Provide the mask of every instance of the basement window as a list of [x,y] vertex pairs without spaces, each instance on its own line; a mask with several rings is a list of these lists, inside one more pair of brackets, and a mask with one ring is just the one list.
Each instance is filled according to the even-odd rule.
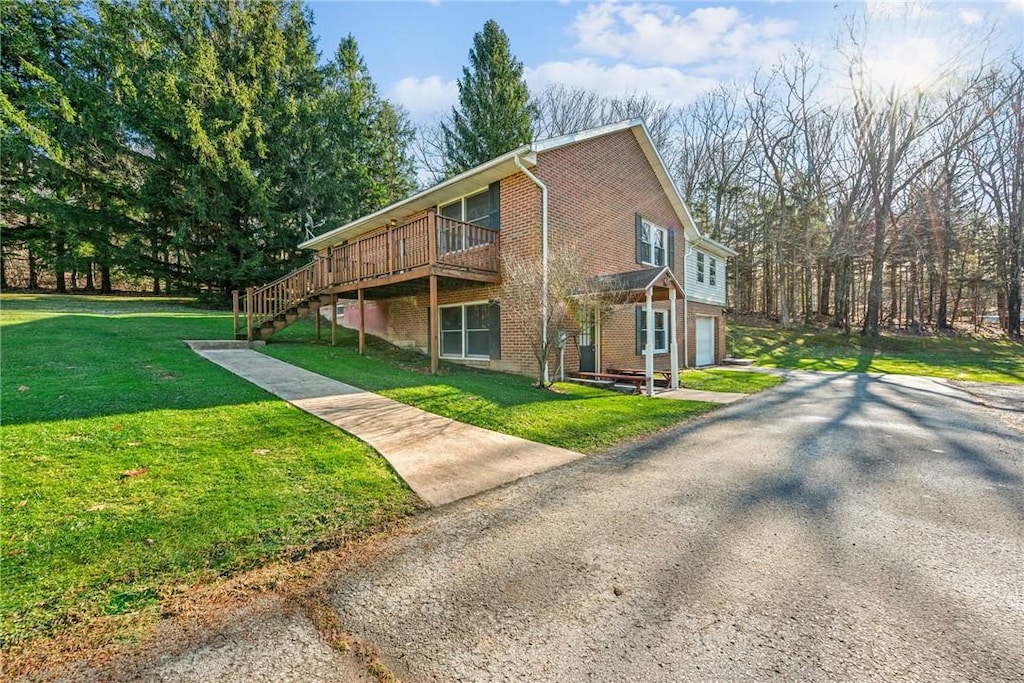
[[440,355],[445,358],[490,359],[490,306],[486,303],[445,306],[440,308]]

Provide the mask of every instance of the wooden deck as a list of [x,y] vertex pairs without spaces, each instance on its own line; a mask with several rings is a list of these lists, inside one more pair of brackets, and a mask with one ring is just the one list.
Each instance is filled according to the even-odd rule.
[[[426,284],[430,298],[430,309],[436,317],[439,279],[496,283],[500,281],[499,230],[441,216],[431,210],[402,224],[383,227],[317,254],[312,262],[260,288],[250,287],[244,293],[234,292],[234,338],[251,340],[267,337],[307,313],[313,312],[326,303],[332,307],[332,345],[335,341],[337,322],[333,310],[339,294],[356,293],[360,308],[359,350],[363,352],[365,346],[362,309],[366,292],[378,291],[383,296],[394,295],[395,286],[404,283]],[[436,372],[438,364],[437,344],[432,344],[431,367]],[[317,315],[317,334],[319,338],[319,315]]]
[[318,278],[324,290],[340,292],[384,286],[431,275],[496,283],[499,279],[499,231],[490,228],[444,217],[432,212],[427,213],[401,225],[383,228],[318,254],[315,261]]

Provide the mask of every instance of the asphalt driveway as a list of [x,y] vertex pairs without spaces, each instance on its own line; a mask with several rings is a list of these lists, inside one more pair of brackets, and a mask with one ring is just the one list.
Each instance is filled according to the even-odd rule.
[[[385,547],[371,563],[338,572],[328,598],[345,630],[378,650],[383,664],[402,680],[660,681],[703,680],[1024,680],[1024,436],[1012,423],[1024,408],[1024,388],[1011,390],[1003,402],[987,406],[961,389],[929,379],[797,373],[780,389],[740,402],[646,444],[623,447],[428,513]],[[158,680],[223,680],[340,680],[310,624],[297,623],[284,609],[262,615],[263,624],[148,663],[132,675]],[[249,655],[261,637],[259,665]]]

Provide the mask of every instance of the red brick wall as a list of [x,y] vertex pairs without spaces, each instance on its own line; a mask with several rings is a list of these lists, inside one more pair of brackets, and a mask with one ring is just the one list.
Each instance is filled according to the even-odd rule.
[[[635,213],[676,233],[675,273],[682,282],[685,241],[680,222],[632,132],[628,129],[539,154],[533,173],[549,187],[549,243],[552,249],[567,248],[579,250],[596,276],[645,268],[635,260]],[[505,276],[506,265],[519,259],[541,259],[541,192],[522,172],[500,181],[500,249],[503,277],[501,285],[480,285],[454,291],[439,291],[440,304],[513,299],[510,279]],[[427,350],[427,294],[378,302],[386,324],[382,336],[395,343]],[[623,305],[600,322],[599,367],[616,366],[643,367],[644,358],[635,354],[635,322],[633,305]],[[515,316],[507,305],[502,306],[502,360],[490,363],[491,368],[531,375],[536,374],[536,365],[523,316]],[[692,365],[695,355],[694,314],[702,313],[718,315],[716,361],[724,356],[725,321],[720,308],[690,303],[688,355]],[[566,347],[566,370],[573,371],[579,367],[575,340],[571,337]],[[678,301],[679,347],[683,347],[682,301]],[[656,355],[656,367],[669,368],[668,354]],[[540,291],[536,291],[536,318],[539,325]],[[668,302],[659,302],[657,308],[667,308]],[[551,370],[557,370],[557,359],[553,359]]]
[[539,154],[535,174],[549,186],[549,230],[551,247],[578,248],[585,255],[594,275],[618,273],[648,267],[636,262],[635,243],[635,216],[637,212],[652,222],[675,232],[677,245],[676,270],[682,280],[681,246],[684,240],[680,223],[670,202],[663,192],[655,174],[631,130],[625,130]]

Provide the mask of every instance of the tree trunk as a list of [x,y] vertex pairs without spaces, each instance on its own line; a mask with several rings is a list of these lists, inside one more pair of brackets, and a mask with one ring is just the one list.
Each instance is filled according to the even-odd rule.
[[86,275],[86,282],[85,289],[89,291],[95,291],[96,287],[95,288],[94,274],[93,269],[94,265],[91,261],[87,262]]
[[831,295],[831,290],[833,274],[833,266],[830,260],[824,260],[822,267],[822,273],[818,303],[819,306],[818,311],[819,315],[828,317],[830,313],[829,299]]
[[32,250],[29,246],[27,250],[28,274],[28,290],[34,290],[38,289],[38,276],[35,258]]
[[863,334],[869,336],[877,336],[879,332],[879,327],[882,299],[882,288],[885,248],[886,226],[887,212],[880,208],[875,211],[875,231],[872,254],[870,283],[867,294],[867,309],[862,330]]
[[100,268],[100,291],[104,294],[112,294],[112,284],[111,269],[109,263],[103,263]]
[[58,243],[56,250],[55,269],[56,291],[59,293],[67,293],[67,289],[66,274],[64,262],[65,258],[65,249],[63,243]]

